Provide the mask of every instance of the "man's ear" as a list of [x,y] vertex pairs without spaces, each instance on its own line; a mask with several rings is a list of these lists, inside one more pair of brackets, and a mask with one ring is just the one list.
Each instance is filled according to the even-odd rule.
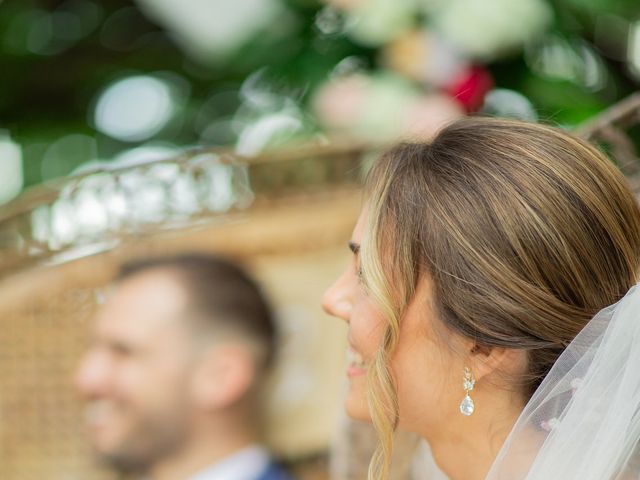
[[254,384],[256,372],[253,356],[248,347],[241,344],[228,344],[211,347],[204,353],[194,374],[192,384],[192,392],[195,403],[204,410],[222,410],[230,407],[237,403],[244,397]]
[[526,358],[524,351],[505,347],[489,347],[476,344],[471,347],[468,357],[468,366],[471,370],[474,378],[477,381],[488,375],[496,371],[502,371],[507,372],[520,371]]

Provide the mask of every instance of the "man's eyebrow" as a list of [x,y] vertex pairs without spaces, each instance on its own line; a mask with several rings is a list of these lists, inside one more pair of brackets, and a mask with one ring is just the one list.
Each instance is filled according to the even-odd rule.
[[354,242],[350,241],[348,244],[349,249],[353,252],[354,255],[358,255],[358,254],[360,250],[360,245]]

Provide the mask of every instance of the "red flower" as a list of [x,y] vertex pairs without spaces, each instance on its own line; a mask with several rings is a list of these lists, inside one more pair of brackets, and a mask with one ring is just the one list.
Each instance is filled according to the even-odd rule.
[[467,112],[474,112],[480,109],[484,102],[485,95],[493,88],[494,84],[493,79],[489,71],[480,66],[476,66],[462,72],[458,77],[445,88],[445,91],[455,99],[460,102]]

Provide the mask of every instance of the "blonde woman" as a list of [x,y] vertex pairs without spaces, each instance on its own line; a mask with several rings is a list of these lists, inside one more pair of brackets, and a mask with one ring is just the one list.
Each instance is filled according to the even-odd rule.
[[613,164],[591,145],[559,130],[535,124],[483,118],[461,120],[442,130],[430,144],[402,143],[384,154],[373,166],[367,178],[363,208],[349,244],[354,256],[349,266],[324,295],[324,309],[348,323],[351,354],[346,410],[353,418],[373,421],[380,443],[370,467],[370,479],[386,479],[395,428],[413,431],[428,442],[436,465],[449,480],[584,479],[601,480],[639,478],[636,449],[640,433],[640,291],[635,289],[640,261],[640,211],[624,179]]

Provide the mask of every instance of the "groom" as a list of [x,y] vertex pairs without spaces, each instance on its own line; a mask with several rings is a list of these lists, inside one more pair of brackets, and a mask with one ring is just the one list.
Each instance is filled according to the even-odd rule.
[[158,480],[290,480],[288,476],[271,458],[259,441],[257,431],[260,384],[274,355],[275,330],[270,309],[253,281],[235,265],[214,257],[190,255],[140,261],[123,265],[114,289],[95,319],[94,341],[78,369],[76,385],[86,402],[86,424],[93,449],[102,463],[124,474]]

